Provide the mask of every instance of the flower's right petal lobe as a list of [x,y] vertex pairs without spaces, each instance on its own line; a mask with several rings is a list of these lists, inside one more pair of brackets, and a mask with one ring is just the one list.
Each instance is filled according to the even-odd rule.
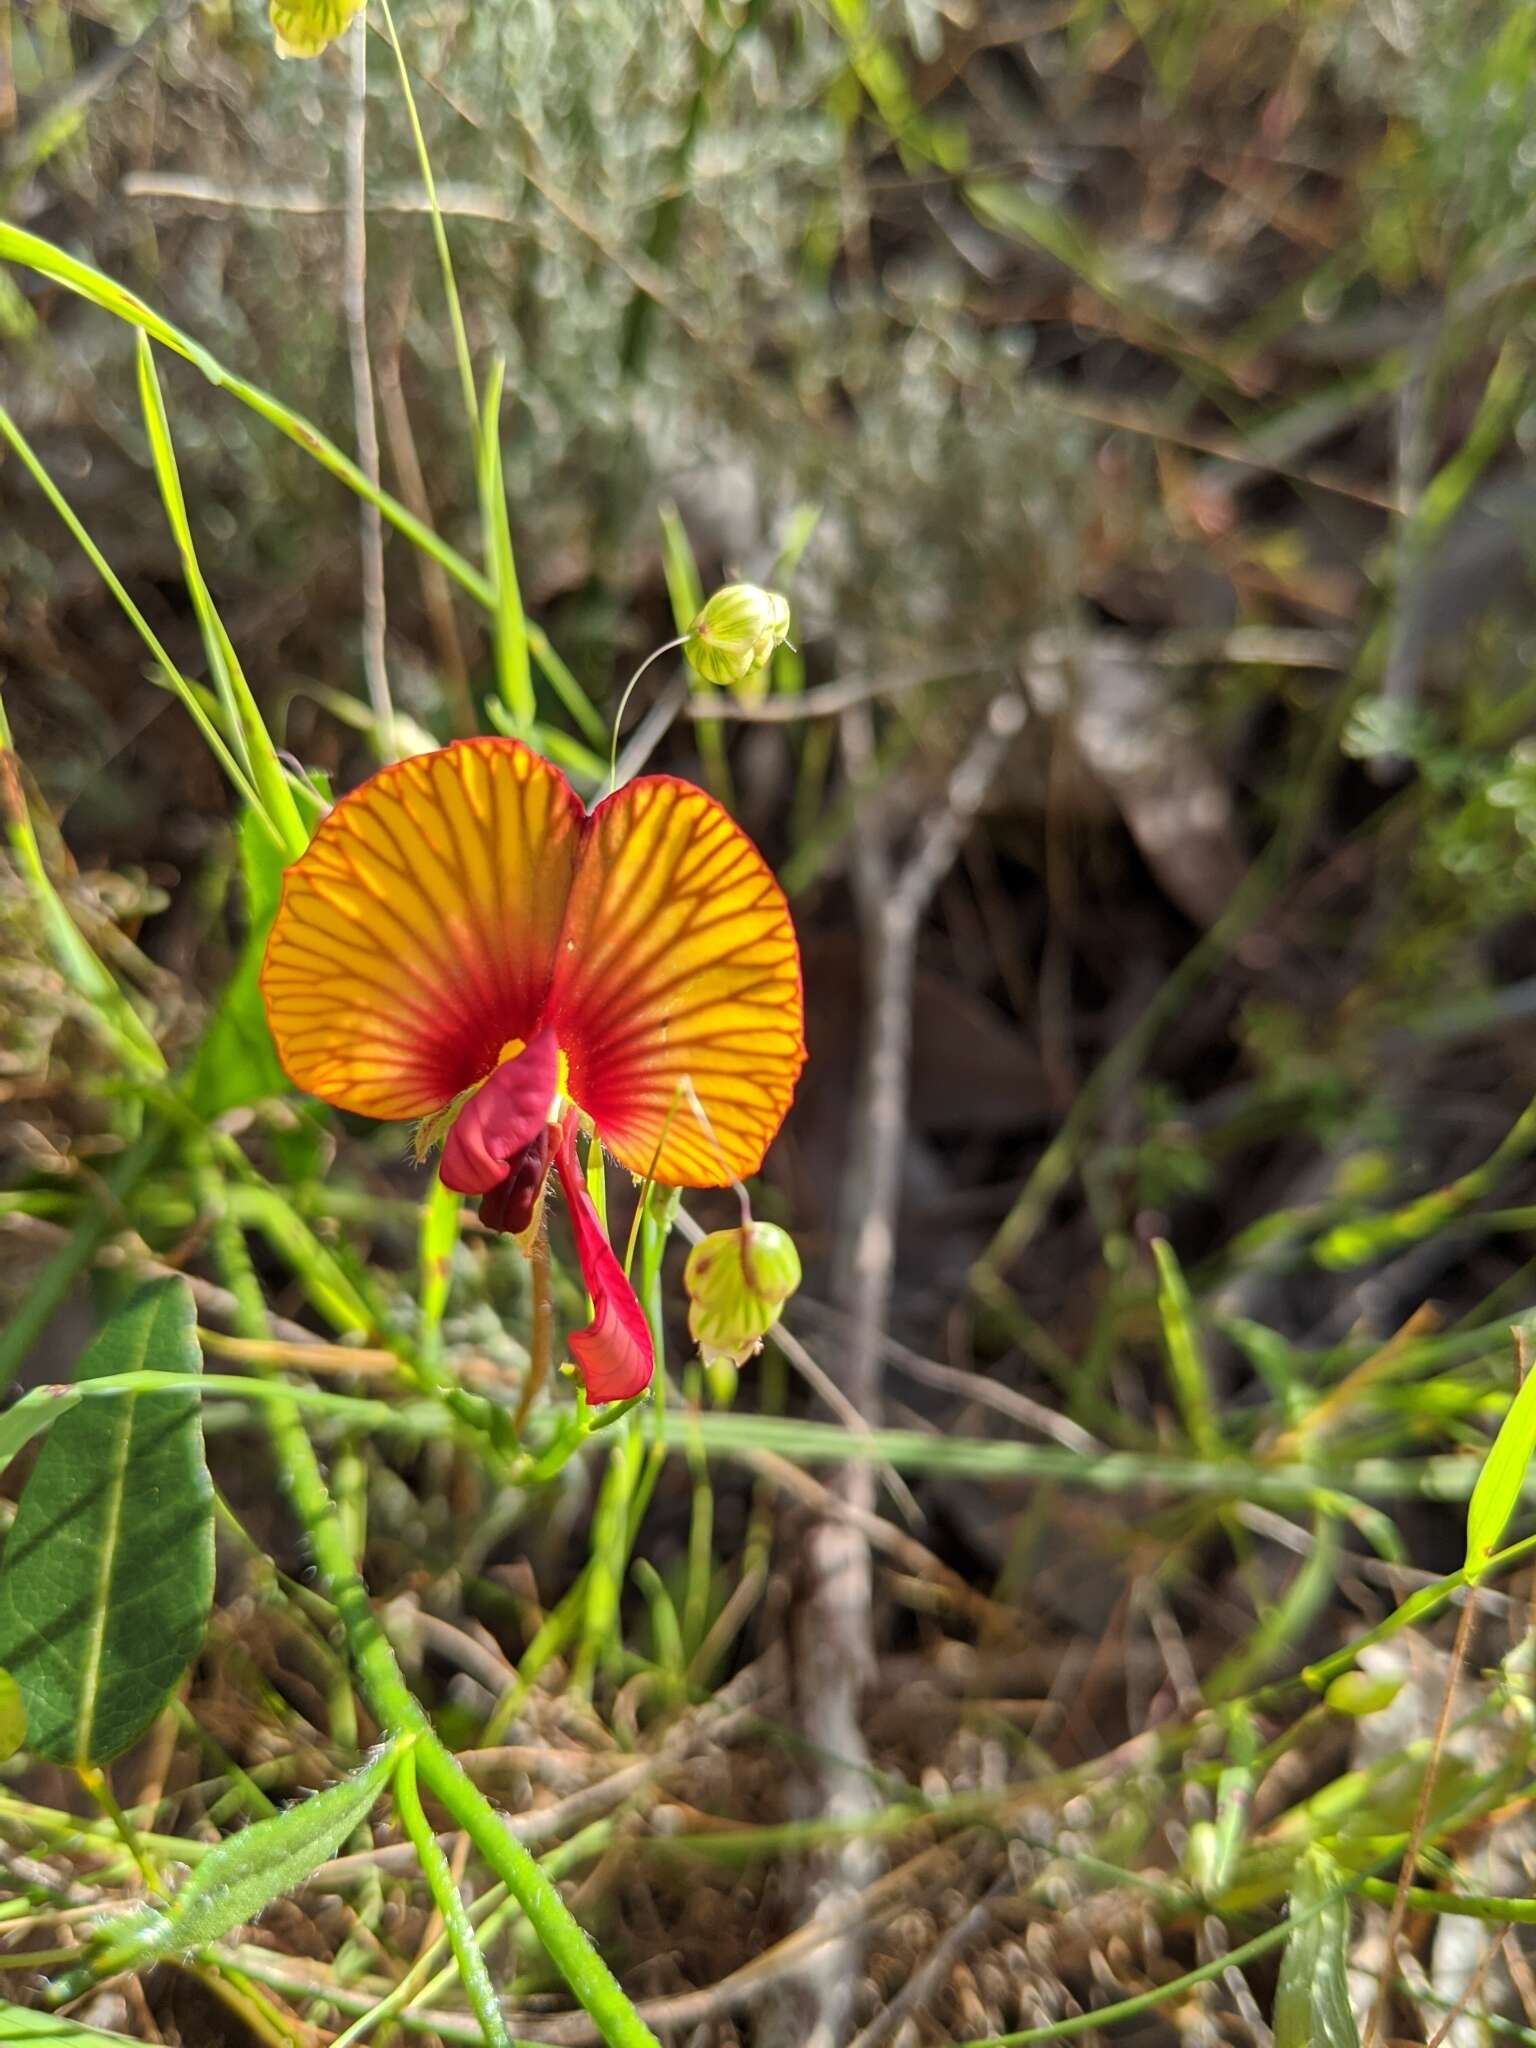
[[784,895],[756,848],[718,803],[691,784],[666,776],[635,780],[597,806],[588,823],[562,938],[549,1014],[569,1063],[569,1096],[592,1118],[605,1145],[625,1167],[669,1185],[716,1186],[755,1171],[786,1113],[805,1056],[799,951]]
[[386,1119],[409,1119],[435,1111],[493,1071],[508,1040],[533,1038],[544,1006],[582,830],[581,805],[559,772],[516,741],[480,738],[388,766],[335,806],[304,855],[287,871],[261,974],[267,1016],[283,1066],[296,1085],[346,1110]]
[[627,1399],[644,1391],[654,1374],[654,1353],[649,1325],[642,1307],[608,1241],[575,1156],[575,1118],[564,1126],[556,1160],[568,1207],[581,1271],[593,1308],[593,1320],[582,1330],[570,1333],[569,1345],[589,1401],[596,1403]]

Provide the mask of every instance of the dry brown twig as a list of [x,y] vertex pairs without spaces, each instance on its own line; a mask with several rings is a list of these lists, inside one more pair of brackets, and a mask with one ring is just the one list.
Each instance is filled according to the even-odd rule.
[[[847,1397],[869,1425],[879,1420],[882,1346],[893,1291],[902,1156],[906,1140],[913,987],[920,923],[1025,720],[1024,702],[1011,684],[994,696],[978,731],[950,774],[942,802],[921,821],[909,851],[898,861],[893,846],[903,826],[879,800],[868,809],[852,841],[852,876],[864,951],[865,1045],[852,1129],[834,1284],[836,1304],[847,1319],[848,1337],[841,1378]],[[855,1819],[871,1806],[869,1759],[861,1728],[862,1697],[873,1670],[871,1549],[864,1521],[874,1510],[874,1473],[863,1463],[840,1468],[829,1489],[852,1513],[821,1516],[810,1527],[805,1546],[806,1595],[796,1616],[793,1659],[800,1729],[822,1759],[815,1791],[820,1811],[831,1819]],[[811,1924],[833,1920],[841,1933],[822,1945],[804,1979],[814,2001],[814,2016],[801,2037],[805,2048],[835,2048],[846,2040],[863,1924],[846,1918],[847,1901],[870,1885],[875,1851],[856,1836],[845,1845],[824,1880]],[[871,781],[875,739],[867,708],[855,706],[843,715],[844,758],[855,787]]]
[[[365,163],[367,71],[367,27],[361,15],[351,31],[351,83],[343,152],[346,184],[343,251],[343,300],[351,376],[358,465],[375,488],[380,483],[380,454],[366,313],[366,246]],[[395,759],[392,706],[387,671],[383,529],[381,512],[371,499],[358,497],[361,558],[363,666],[381,754],[386,761]]]

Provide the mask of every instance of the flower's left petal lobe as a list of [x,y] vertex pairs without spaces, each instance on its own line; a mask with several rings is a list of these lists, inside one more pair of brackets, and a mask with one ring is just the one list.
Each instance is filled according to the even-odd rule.
[[596,1403],[627,1399],[646,1390],[654,1371],[654,1354],[649,1326],[643,1310],[608,1241],[575,1157],[575,1118],[564,1127],[556,1159],[569,1210],[580,1268],[593,1308],[593,1320],[582,1330],[570,1333],[568,1342],[589,1401]]
[[305,854],[287,871],[261,974],[268,1019],[283,1066],[295,1084],[341,1108],[384,1119],[412,1119],[440,1108],[492,1072],[508,1039],[534,1037],[544,1004],[582,832],[582,806],[557,770],[514,740],[479,738],[385,767],[330,811]]
[[462,1107],[444,1142],[439,1175],[444,1186],[458,1193],[481,1196],[500,1186],[514,1162],[519,1160],[545,1127],[556,1089],[559,1057],[553,1032],[545,1029],[518,1054],[503,1061]]
[[[589,819],[560,946],[548,1014],[569,1061],[569,1094],[593,1120],[606,1147],[631,1171],[669,1185],[714,1186],[756,1171],[786,1112],[805,1056],[799,950],[785,899],[761,855],[719,804],[692,785],[666,776],[635,780],[599,805]],[[709,1128],[692,1109],[685,1082],[698,1094]]]

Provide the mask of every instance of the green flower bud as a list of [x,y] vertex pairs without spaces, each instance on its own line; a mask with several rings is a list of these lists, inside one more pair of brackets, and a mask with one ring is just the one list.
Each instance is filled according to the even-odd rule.
[[317,56],[343,32],[366,0],[270,0],[270,21],[274,32],[276,53],[280,58]]
[[1325,1694],[1325,1705],[1333,1711],[1354,1718],[1363,1718],[1381,1711],[1391,1704],[1404,1683],[1400,1677],[1373,1676],[1362,1670],[1352,1670],[1341,1674],[1330,1683]]
[[792,1238],[777,1226],[753,1221],[735,1229],[713,1232],[691,1250],[684,1270],[685,1287],[690,1298],[689,1327],[707,1367],[719,1359],[738,1366],[759,1349],[762,1339],[778,1320],[785,1303],[801,1282],[801,1263]]
[[738,688],[753,681],[765,668],[774,651],[787,637],[790,621],[790,607],[784,596],[747,584],[732,584],[714,592],[693,621],[684,644],[685,659],[705,682],[724,688]]

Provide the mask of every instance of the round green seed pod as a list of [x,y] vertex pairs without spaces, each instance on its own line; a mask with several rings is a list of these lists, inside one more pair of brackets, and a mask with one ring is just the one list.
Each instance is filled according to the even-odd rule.
[[778,1226],[754,1221],[738,1228],[711,1233],[691,1250],[683,1278],[690,1302],[689,1326],[706,1366],[722,1359],[738,1366],[758,1349],[763,1338],[778,1320],[786,1301],[801,1282],[801,1262],[792,1238]]
[[765,668],[776,648],[786,640],[790,622],[790,605],[782,595],[748,584],[732,584],[715,591],[692,622],[684,644],[685,658],[696,674],[717,688],[736,689],[755,680]]

